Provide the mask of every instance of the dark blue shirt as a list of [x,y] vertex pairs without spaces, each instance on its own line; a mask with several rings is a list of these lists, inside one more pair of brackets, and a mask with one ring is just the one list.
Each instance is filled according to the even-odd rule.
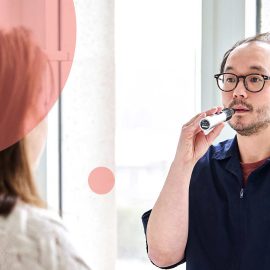
[[[240,163],[240,157],[236,136],[234,139],[225,141],[215,146],[211,146],[207,152],[196,164],[193,170],[189,191],[189,224],[188,239],[185,252],[185,259],[177,264],[167,268],[171,268],[186,261],[186,270],[193,270],[266,270],[270,270],[270,159],[267,159],[265,163],[249,175],[246,187],[243,186],[243,178]],[[151,211],[147,211],[142,218],[145,231]]]

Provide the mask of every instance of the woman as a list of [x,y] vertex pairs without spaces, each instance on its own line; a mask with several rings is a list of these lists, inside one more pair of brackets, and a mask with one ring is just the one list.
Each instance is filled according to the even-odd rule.
[[68,234],[59,217],[56,216],[45,209],[45,204],[39,196],[32,174],[34,169],[37,165],[40,156],[45,144],[47,125],[45,117],[55,100],[56,95],[50,91],[45,91],[43,78],[48,65],[47,57],[33,39],[30,32],[22,27],[18,27],[8,31],[0,30],[0,240],[0,269],[16,270],[27,269],[41,270],[80,269],[90,269],[76,252],[69,240]]

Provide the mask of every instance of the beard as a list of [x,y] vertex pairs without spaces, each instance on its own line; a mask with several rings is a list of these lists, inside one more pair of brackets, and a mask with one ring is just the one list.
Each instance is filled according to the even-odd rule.
[[238,104],[244,105],[245,106],[250,110],[249,113],[252,113],[256,115],[256,120],[250,123],[246,124],[244,124],[242,120],[244,116],[238,115],[234,115],[234,122],[230,121],[228,122],[232,129],[233,129],[239,134],[243,136],[249,136],[257,134],[268,127],[270,123],[270,107],[266,105],[263,106],[259,108],[254,111],[252,106],[244,103],[243,102],[239,103],[233,102],[232,106]]

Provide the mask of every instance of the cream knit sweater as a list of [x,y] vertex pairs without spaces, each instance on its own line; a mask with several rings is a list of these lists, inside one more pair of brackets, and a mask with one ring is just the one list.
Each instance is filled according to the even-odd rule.
[[0,270],[91,270],[79,256],[69,240],[68,234],[59,217],[44,209],[40,209],[21,202],[18,202],[11,214],[6,218],[0,216]]

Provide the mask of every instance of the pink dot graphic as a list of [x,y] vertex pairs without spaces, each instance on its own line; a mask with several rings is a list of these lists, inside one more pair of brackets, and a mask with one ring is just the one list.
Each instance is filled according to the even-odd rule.
[[109,193],[113,188],[115,183],[115,179],[114,175],[111,170],[105,167],[97,167],[91,172],[88,178],[88,183],[91,190],[96,193],[101,195]]

